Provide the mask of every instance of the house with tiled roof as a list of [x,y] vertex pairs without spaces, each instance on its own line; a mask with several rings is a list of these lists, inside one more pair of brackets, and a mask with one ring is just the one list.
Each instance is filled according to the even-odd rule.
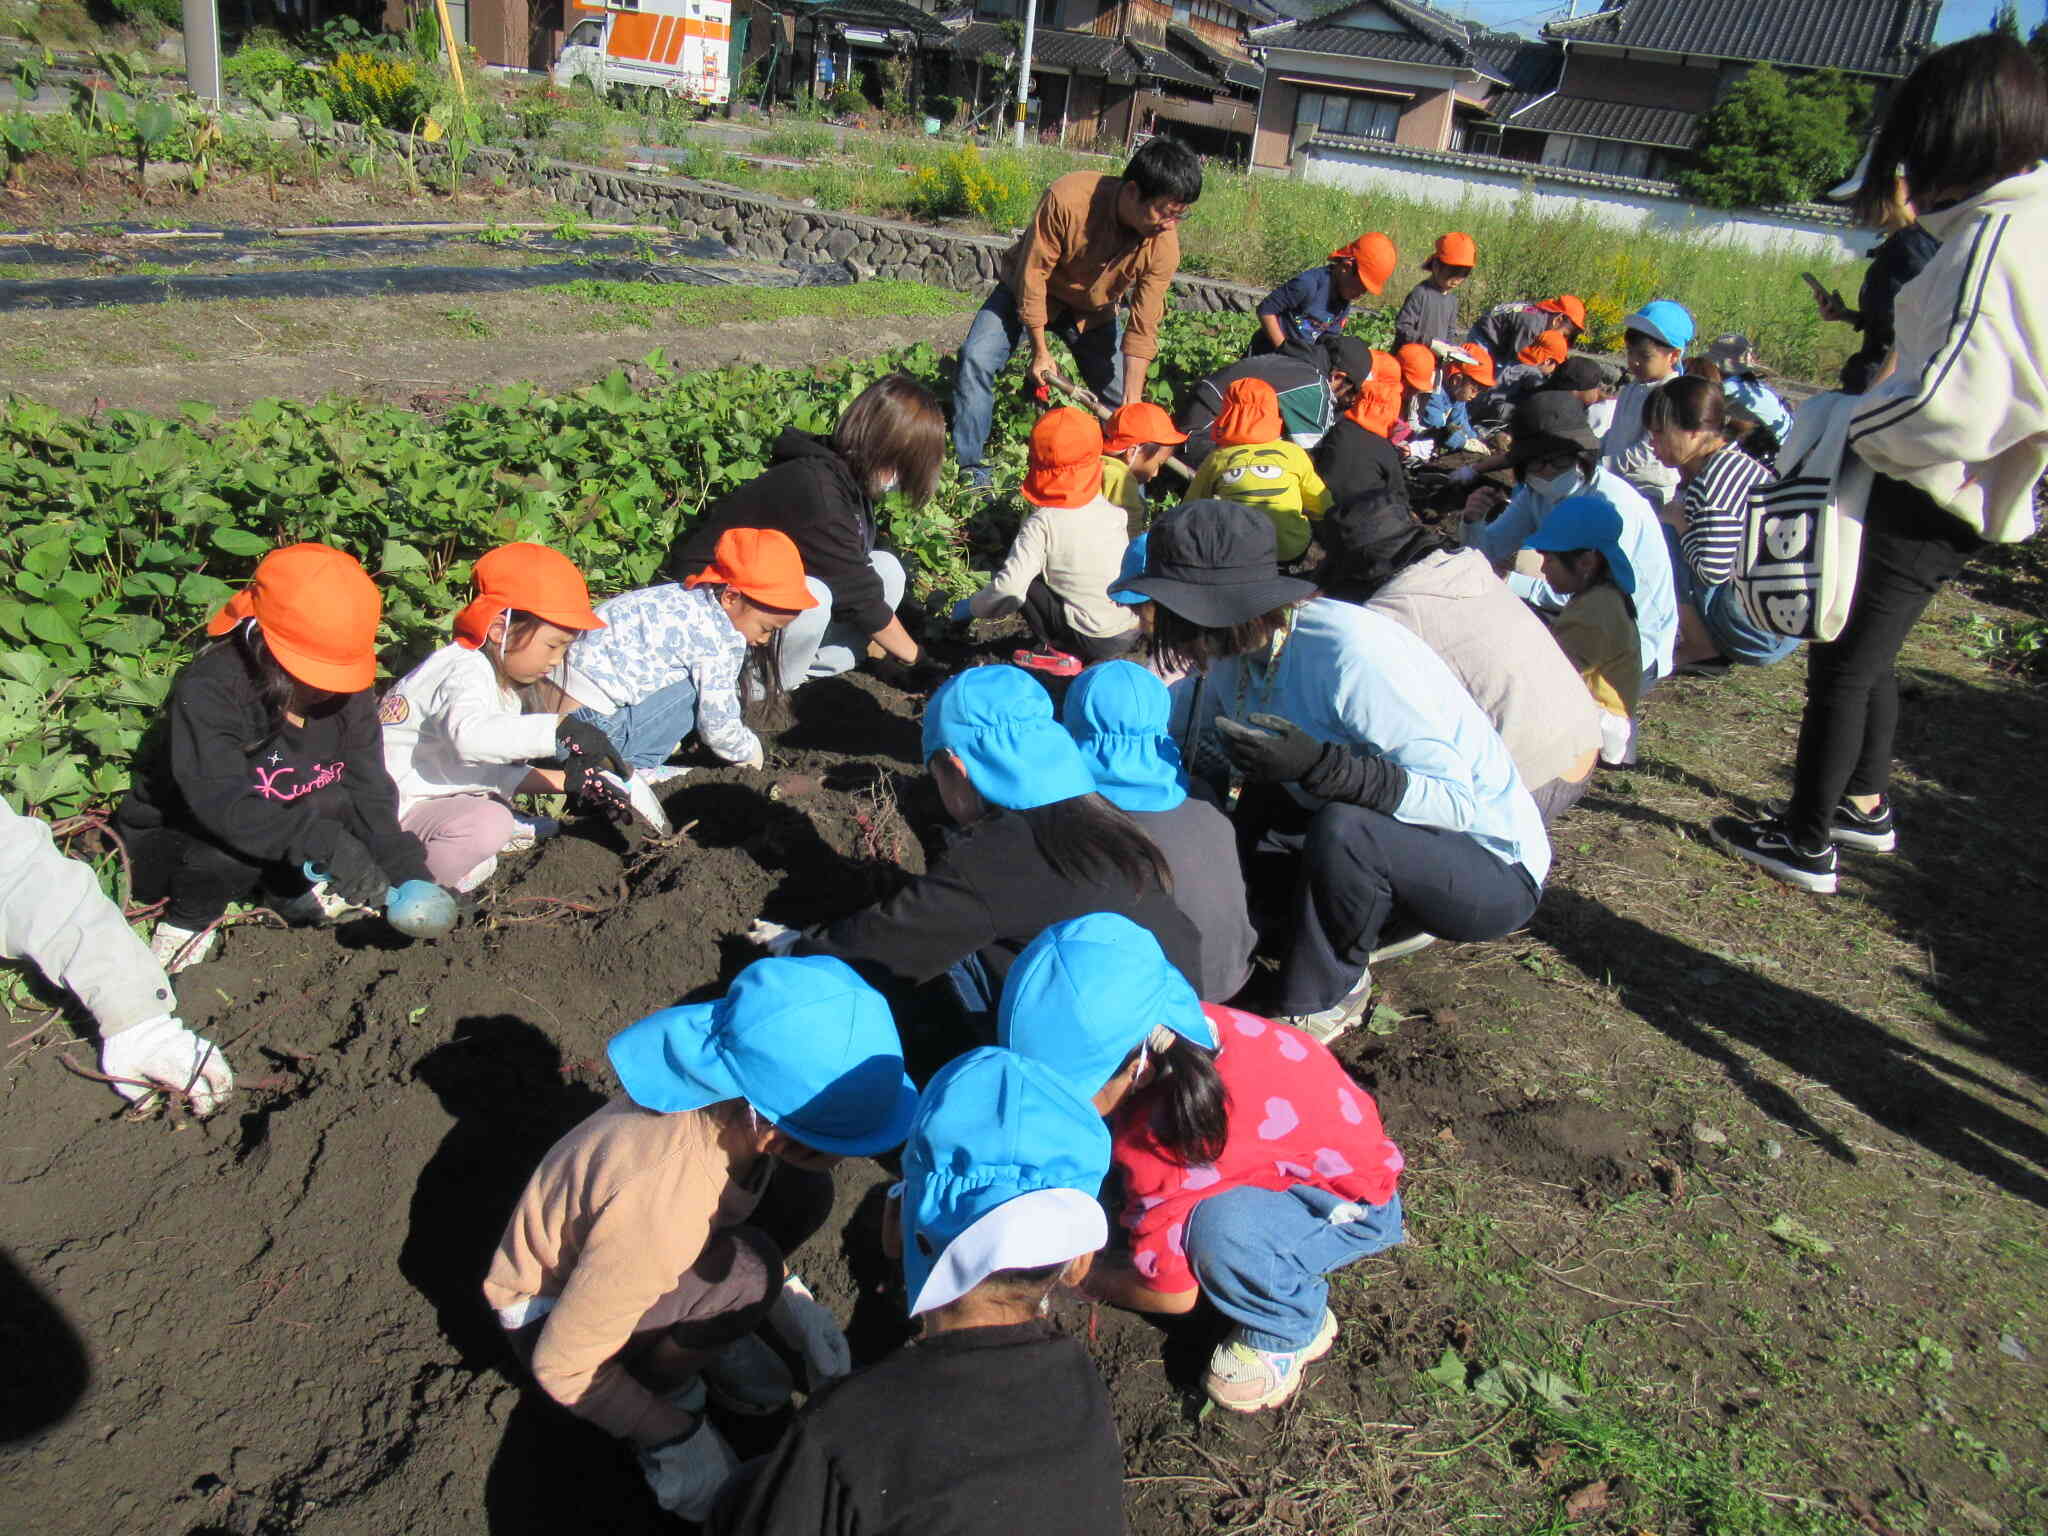
[[1275,0],[1285,19],[1254,30],[1249,39],[1267,71],[1251,163],[1269,169],[1289,168],[1308,140],[1377,142],[1438,151],[1461,151],[1476,128],[1491,122],[1498,100],[1523,105],[1556,87],[1556,48],[1488,32],[1416,0],[1356,0],[1317,7],[1308,0]]
[[1500,153],[1567,169],[1660,179],[1680,164],[1697,137],[1700,119],[1747,71],[1764,62],[1793,73],[1835,69],[1883,89],[1910,71],[1931,45],[1941,0],[1608,0],[1602,10],[1545,25],[1541,35],[1561,52],[1561,77],[1555,90],[1499,116]]

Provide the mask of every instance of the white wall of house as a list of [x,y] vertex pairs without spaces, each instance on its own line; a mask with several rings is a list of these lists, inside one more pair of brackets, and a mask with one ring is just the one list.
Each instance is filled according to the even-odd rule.
[[1834,260],[1862,259],[1872,243],[1872,235],[1851,225],[1774,211],[1711,209],[1648,183],[1603,185],[1593,178],[1557,176],[1540,166],[1456,156],[1419,156],[1358,146],[1310,142],[1295,153],[1299,174],[1309,182],[1402,196],[1422,203],[1507,208],[1531,195],[1538,215],[1585,215],[1612,228],[1725,242],[1755,251],[1782,251]]

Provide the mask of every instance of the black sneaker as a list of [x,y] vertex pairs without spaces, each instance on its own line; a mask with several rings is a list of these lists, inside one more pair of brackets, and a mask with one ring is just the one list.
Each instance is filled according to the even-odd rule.
[[1727,852],[1755,864],[1779,880],[1817,894],[1834,894],[1837,889],[1837,851],[1831,844],[1815,852],[1798,848],[1785,825],[1774,817],[1753,822],[1725,816],[1712,822],[1709,833],[1714,843]]
[[[1892,803],[1888,797],[1881,799],[1876,810],[1867,814],[1860,811],[1846,798],[1839,802],[1834,814],[1830,835],[1833,843],[1869,852],[1890,853],[1896,851],[1897,839]],[[1790,810],[1790,800],[1772,800],[1764,803],[1763,809],[1768,817],[1781,820]]]

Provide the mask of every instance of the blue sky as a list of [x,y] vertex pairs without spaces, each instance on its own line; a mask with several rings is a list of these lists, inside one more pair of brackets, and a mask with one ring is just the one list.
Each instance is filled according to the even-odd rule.
[[[1564,16],[1565,6],[1540,0],[1435,0],[1442,10],[1493,26],[1534,35],[1544,21]],[[1997,0],[1946,0],[1936,32],[1937,41],[1948,42],[1986,29],[1996,9]],[[2019,0],[2018,10],[2023,36],[2044,19],[2044,8],[2048,0]],[[1579,9],[1581,16],[1598,9],[1602,0],[1581,0]],[[1860,0],[1842,0],[1853,5]]]

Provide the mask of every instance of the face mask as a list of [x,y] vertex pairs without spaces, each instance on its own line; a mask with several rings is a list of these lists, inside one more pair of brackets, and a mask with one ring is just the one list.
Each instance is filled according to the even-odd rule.
[[1547,501],[1563,500],[1578,484],[1581,477],[1575,469],[1547,479],[1529,479],[1525,483],[1538,498]]

